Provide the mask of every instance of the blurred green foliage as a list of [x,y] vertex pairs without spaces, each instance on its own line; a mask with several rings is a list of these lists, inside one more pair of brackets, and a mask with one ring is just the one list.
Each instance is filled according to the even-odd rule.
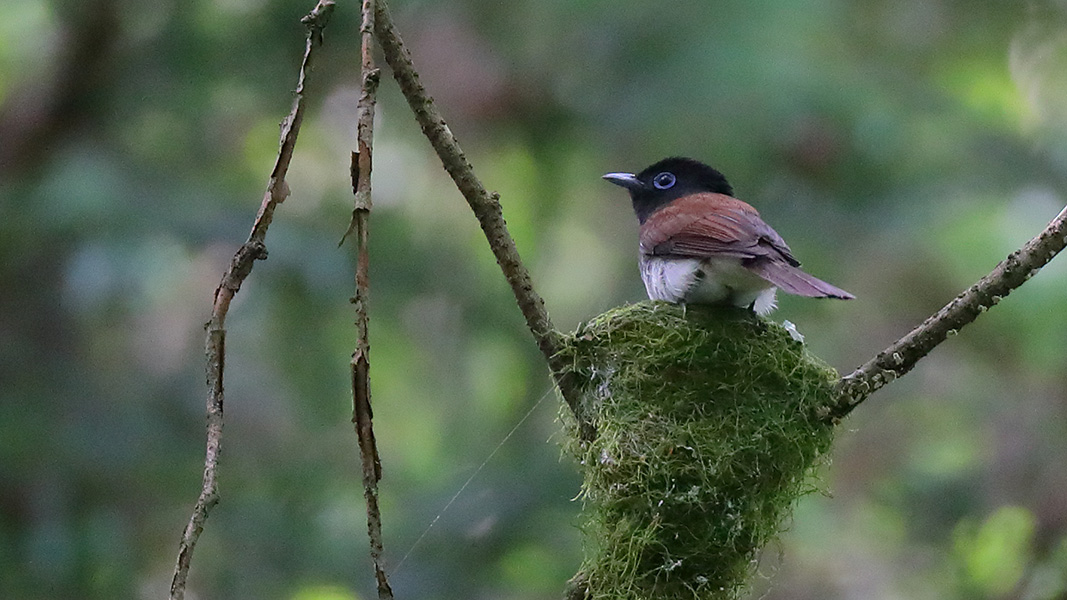
[[[603,172],[638,169],[668,154],[687,154],[714,164],[787,240],[810,271],[857,294],[849,304],[784,298],[777,316],[797,323],[814,352],[844,372],[900,336],[1034,234],[1067,203],[1067,7],[1054,0],[1011,3],[992,0],[728,0],[717,2],[394,0],[393,12],[426,82],[488,188],[501,191],[506,217],[558,326],[566,329],[643,294],[634,259],[636,227],[624,194],[598,180]],[[288,110],[303,46],[301,18],[314,2],[271,0],[0,0],[0,598],[161,598],[169,582],[177,541],[199,489],[203,454],[203,330],[214,285],[251,225],[277,146],[277,124]],[[1065,594],[1067,507],[1067,261],[1062,258],[857,411],[826,475],[833,497],[808,497],[798,508],[791,533],[762,557],[766,598],[1056,598]],[[354,345],[352,247],[336,248],[349,214],[348,154],[353,146],[358,56],[356,6],[340,3],[311,81],[311,106],[288,179],[294,193],[279,210],[261,261],[237,297],[228,321],[227,412],[219,504],[196,552],[189,589],[201,598],[369,598],[372,590],[346,365]],[[397,564],[453,494],[551,385],[476,223],[431,154],[389,80],[380,92],[372,225],[372,384],[384,472],[382,493],[388,561]],[[392,576],[400,598],[555,598],[582,561],[575,519],[578,478],[552,439],[559,429],[550,397],[534,410]]]
[[979,525],[967,520],[960,521],[955,532],[955,549],[962,566],[964,587],[972,594],[987,597],[1000,597],[1016,588],[1031,561],[1030,551],[1035,527],[1034,516],[1025,508],[1007,506],[999,509]]

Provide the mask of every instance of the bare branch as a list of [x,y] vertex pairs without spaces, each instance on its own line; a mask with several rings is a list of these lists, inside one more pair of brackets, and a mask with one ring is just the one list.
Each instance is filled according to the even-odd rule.
[[1020,249],[1012,253],[991,272],[913,330],[841,380],[837,388],[837,402],[828,416],[834,419],[843,418],[869,396],[889,382],[909,372],[915,364],[949,336],[953,335],[1025,282],[1067,246],[1067,207],[1049,223],[1042,233],[1028,242]]
[[239,248],[215,291],[211,319],[206,325],[207,333],[206,344],[208,393],[206,402],[207,440],[202,489],[189,521],[182,534],[170,594],[171,600],[182,600],[185,594],[187,579],[193,552],[210,511],[218,503],[217,472],[223,424],[224,391],[223,380],[225,356],[225,320],[231,301],[251,271],[256,259],[266,259],[265,237],[277,205],[287,197],[289,192],[285,178],[292,156],[303,115],[304,86],[314,51],[322,42],[322,29],[326,26],[334,6],[333,0],[320,0],[317,6],[301,20],[308,27],[308,36],[292,111],[282,123],[279,150],[261,205],[248,240]]
[[475,174],[457,140],[421,83],[410,56],[394,26],[384,0],[377,0],[375,19],[375,33],[387,61],[424,134],[435,150],[443,165],[475,214],[500,267],[526,320],[527,325],[552,371],[561,393],[583,427],[583,437],[591,439],[592,432],[588,420],[584,418],[578,394],[572,381],[569,366],[557,356],[561,346],[560,334],[554,327],[541,298],[535,290],[529,273],[523,263],[504,220],[498,194],[487,191]]
[[357,139],[358,151],[352,155],[352,179],[355,196],[353,214],[348,233],[355,232],[357,244],[356,291],[352,300],[356,311],[357,343],[351,362],[353,394],[353,421],[357,433],[360,450],[371,557],[373,561],[379,600],[392,600],[393,595],[384,566],[381,516],[378,501],[378,483],[382,476],[380,459],[376,446],[372,422],[371,396],[369,382],[369,320],[368,316],[369,286],[368,222],[371,206],[371,183],[374,115],[379,72],[375,67],[372,54],[373,42],[375,0],[361,0],[361,92],[358,104]]

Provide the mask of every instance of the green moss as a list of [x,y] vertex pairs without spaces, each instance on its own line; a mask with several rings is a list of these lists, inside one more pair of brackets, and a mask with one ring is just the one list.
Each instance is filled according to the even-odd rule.
[[598,432],[593,442],[579,442],[574,419],[564,410],[569,436],[565,445],[584,470],[582,526],[587,554],[576,580],[593,600],[710,598],[725,599],[741,597],[763,546],[779,533],[797,497],[814,489],[809,475],[830,448],[834,429],[822,418],[838,373],[811,355],[779,325],[740,309],[672,305],[648,302],[608,311],[571,335],[562,354],[568,358],[583,388],[583,400]]

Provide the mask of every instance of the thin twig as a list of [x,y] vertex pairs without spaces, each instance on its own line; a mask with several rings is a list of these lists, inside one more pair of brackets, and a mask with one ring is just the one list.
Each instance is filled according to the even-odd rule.
[[185,594],[188,575],[193,552],[210,511],[218,503],[217,473],[223,424],[224,389],[223,378],[225,355],[225,320],[231,301],[251,271],[256,260],[267,257],[264,241],[276,207],[288,196],[289,190],[285,180],[303,117],[305,82],[314,51],[322,44],[322,29],[326,26],[334,6],[334,0],[320,0],[315,8],[301,20],[309,29],[292,110],[282,123],[279,150],[264,196],[248,240],[239,248],[215,291],[211,318],[206,327],[206,372],[208,391],[206,403],[207,437],[202,490],[180,541],[170,592],[171,600],[182,600]]
[[381,516],[378,503],[378,483],[382,476],[380,459],[376,446],[372,423],[371,396],[369,382],[369,320],[368,316],[369,286],[368,222],[371,207],[371,183],[375,97],[380,75],[373,62],[374,0],[361,0],[361,92],[357,108],[357,149],[352,158],[352,182],[355,195],[354,206],[349,232],[355,231],[357,243],[356,290],[352,300],[356,312],[357,344],[351,360],[353,395],[353,421],[359,442],[371,557],[373,562],[379,600],[392,600],[393,595],[384,566]]
[[583,438],[592,440],[592,424],[584,417],[578,391],[571,378],[569,366],[557,356],[562,345],[560,334],[554,327],[541,298],[535,290],[529,273],[523,263],[504,220],[498,194],[488,192],[476,175],[452,132],[422,85],[409,53],[395,28],[384,0],[377,0],[375,15],[375,33],[387,61],[424,134],[435,150],[447,171],[475,214],[500,267],[526,320],[527,326],[547,361],[562,395],[581,425]]
[[915,364],[949,336],[953,335],[1026,281],[1051,260],[1067,245],[1067,207],[1049,223],[1042,233],[1011,254],[988,274],[910,332],[841,380],[837,387],[837,402],[827,415],[833,419],[843,418],[869,396],[887,383],[909,372]]

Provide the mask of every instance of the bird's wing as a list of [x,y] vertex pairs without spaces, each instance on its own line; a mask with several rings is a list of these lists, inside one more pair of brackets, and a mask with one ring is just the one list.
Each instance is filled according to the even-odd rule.
[[751,206],[730,196],[712,193],[699,193],[680,198],[654,212],[644,223],[641,233],[641,251],[647,255],[704,258],[714,256],[735,256],[744,260],[764,258],[781,260],[795,267],[799,264],[782,238],[760,218],[759,213]]

